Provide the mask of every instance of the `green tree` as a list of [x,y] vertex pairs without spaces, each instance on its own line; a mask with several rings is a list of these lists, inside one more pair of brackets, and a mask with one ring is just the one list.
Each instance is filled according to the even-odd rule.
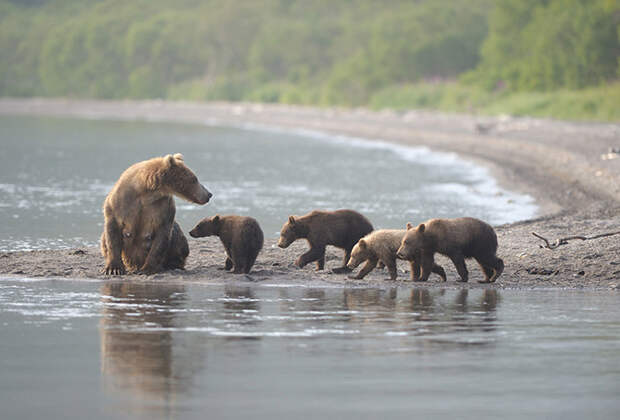
[[554,90],[562,87],[581,88],[594,85],[614,79],[617,74],[619,48],[616,17],[605,5],[606,0],[507,0],[498,3],[489,20],[489,35],[482,47],[482,62],[469,80],[478,80],[490,88],[504,82],[510,90]]

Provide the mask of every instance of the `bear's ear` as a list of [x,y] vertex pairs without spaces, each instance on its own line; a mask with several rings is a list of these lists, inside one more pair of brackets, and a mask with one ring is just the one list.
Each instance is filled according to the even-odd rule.
[[289,216],[289,220],[288,218],[290,224],[293,225],[296,223],[294,216]]
[[413,228],[413,225],[411,223],[407,223],[406,226],[406,230],[409,230]]
[[420,224],[418,227],[418,229],[419,233],[423,233],[425,230],[425,226],[424,224]]
[[174,156],[169,154],[165,156],[164,161],[165,162],[167,167],[170,167],[175,165],[176,164]]
[[214,217],[213,215],[212,222],[217,225],[220,221],[220,216],[219,214],[216,214]]
[[184,161],[184,157],[181,153],[177,153],[173,155],[174,159],[182,162]]
[[364,239],[360,239],[358,243],[358,244],[361,249],[365,249],[367,248],[367,244],[365,240]]

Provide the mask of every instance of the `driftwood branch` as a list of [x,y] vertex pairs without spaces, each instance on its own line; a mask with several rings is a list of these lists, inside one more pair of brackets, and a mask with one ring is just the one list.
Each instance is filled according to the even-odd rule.
[[571,236],[557,239],[551,244],[548,239],[539,234],[535,232],[531,232],[534,236],[544,241],[546,245],[539,245],[540,248],[546,248],[552,250],[566,244],[571,240],[580,240],[584,241],[587,240],[591,240],[615,235],[620,234],[620,230],[615,232],[609,232],[589,237],[583,236]]

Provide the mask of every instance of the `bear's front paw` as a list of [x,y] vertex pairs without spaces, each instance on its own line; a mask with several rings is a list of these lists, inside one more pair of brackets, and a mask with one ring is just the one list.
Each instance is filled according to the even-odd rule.
[[110,262],[112,263],[107,264],[103,271],[104,274],[109,275],[122,275],[126,274],[126,270],[122,262]]
[[295,262],[294,265],[298,267],[298,268],[302,268],[306,265],[305,264],[300,256]]

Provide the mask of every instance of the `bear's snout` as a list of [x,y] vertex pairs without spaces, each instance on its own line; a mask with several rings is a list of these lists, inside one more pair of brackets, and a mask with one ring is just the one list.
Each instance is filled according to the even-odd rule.
[[205,204],[209,202],[209,201],[213,196],[213,194],[206,189],[203,185],[199,184],[199,189],[200,191],[196,200],[198,204]]
[[196,227],[190,231],[189,234],[190,236],[195,238],[199,237],[198,227]]

